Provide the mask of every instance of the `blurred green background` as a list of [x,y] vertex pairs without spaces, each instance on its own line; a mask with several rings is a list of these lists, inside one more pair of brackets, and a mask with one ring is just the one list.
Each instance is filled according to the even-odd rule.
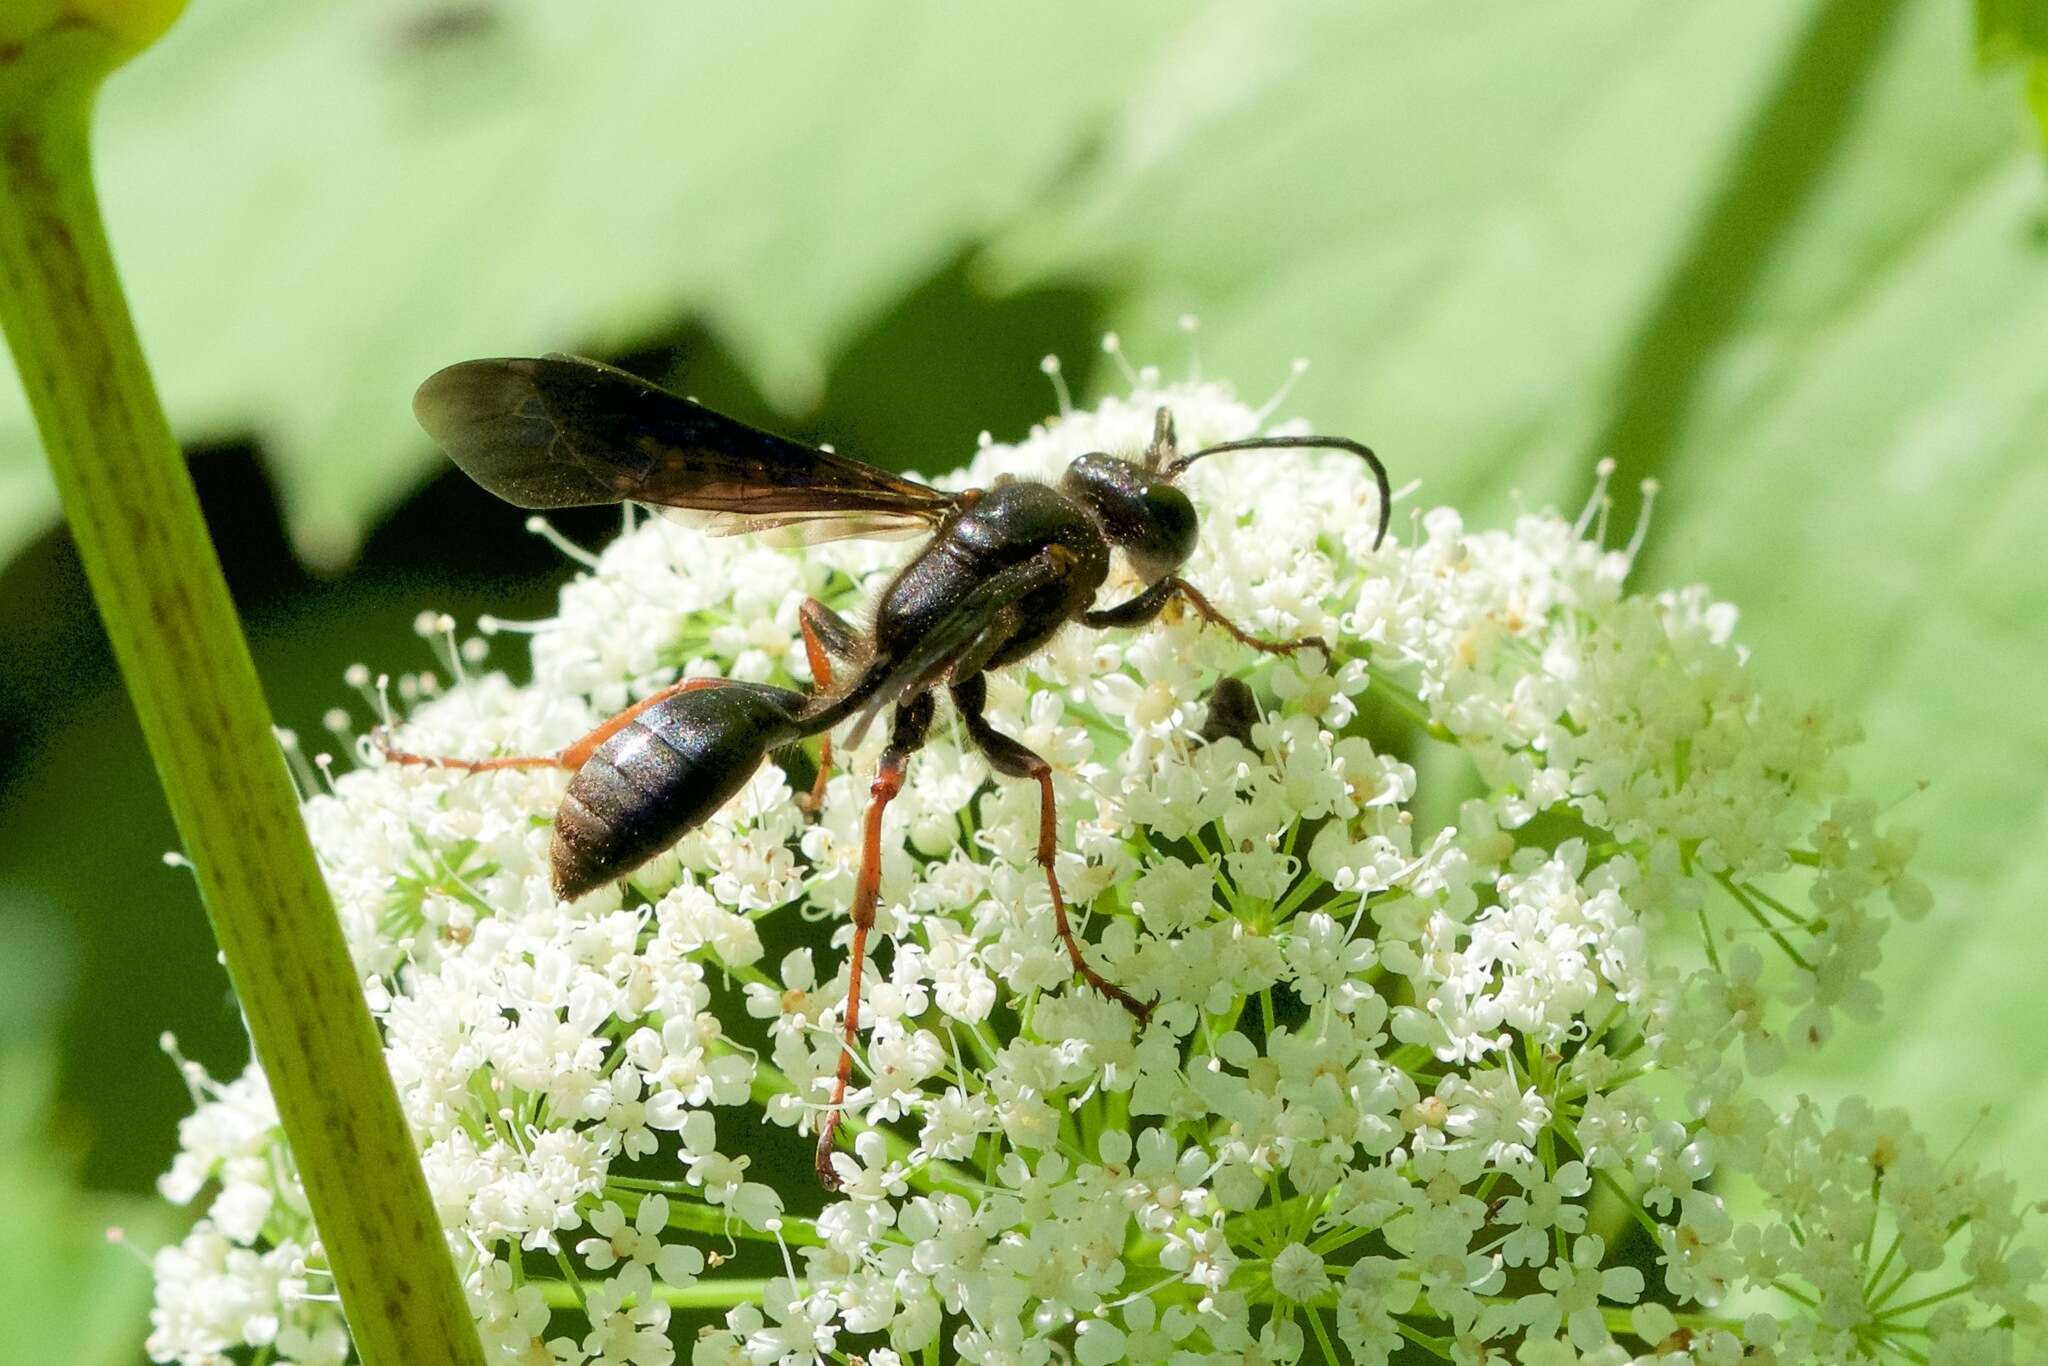
[[[114,243],[281,723],[314,737],[351,661],[397,672],[430,664],[410,625],[419,609],[540,617],[569,567],[506,509],[445,468],[410,422],[409,392],[434,367],[467,356],[575,349],[668,378],[719,408],[901,467],[955,466],[983,429],[1014,437],[1053,405],[1036,363],[1055,351],[1084,395],[1117,383],[1097,344],[1114,327],[1132,356],[1180,373],[1190,352],[1176,319],[1199,314],[1200,365],[1262,399],[1299,355],[1314,362],[1284,411],[1371,441],[1424,503],[1456,502],[1475,524],[1582,496],[1600,456],[1619,461],[1623,528],[1642,477],[1663,481],[1639,583],[1706,581],[1738,604],[1761,671],[1798,695],[1836,698],[1868,725],[1853,767],[1862,793],[1908,803],[1938,910],[1888,943],[1886,1019],[1775,1080],[1785,1093],[1867,1091],[1954,1141],[1989,1107],[1970,1149],[2048,1195],[2048,962],[2048,193],[2035,125],[2048,23],[2034,0],[1908,5],[1892,0],[1723,0],[1708,6],[1577,0],[1480,7],[1300,3],[608,5],[415,0],[346,6],[198,0],[169,38],[110,85],[101,125],[100,177]],[[140,1261],[102,1239],[110,1223],[151,1247],[180,1226],[150,1194],[188,1102],[158,1034],[223,1074],[246,1052],[189,877],[161,862],[176,841],[57,512],[14,380],[0,398],[0,1202],[36,1233],[0,1242],[0,1360],[134,1362],[149,1291]],[[603,510],[559,523],[588,544],[617,526]]]

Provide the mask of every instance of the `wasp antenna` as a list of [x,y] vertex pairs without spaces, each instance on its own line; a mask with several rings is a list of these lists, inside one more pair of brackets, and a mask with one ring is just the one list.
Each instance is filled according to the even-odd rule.
[[1057,398],[1059,414],[1062,418],[1070,416],[1072,412],[1071,396],[1063,376],[1059,356],[1049,353],[1041,360],[1040,369],[1050,380]]
[[1370,466],[1373,472],[1380,500],[1378,522],[1374,545],[1375,550],[1381,544],[1389,527],[1392,499],[1390,482],[1384,465],[1369,447],[1348,438],[1318,435],[1251,437],[1213,445],[1179,458],[1166,467],[1163,477],[1170,482],[1197,461],[1211,455],[1232,451],[1282,448],[1343,450],[1358,456]]
[[1119,334],[1113,331],[1104,333],[1102,341],[1102,350],[1110,357],[1120,370],[1131,389],[1135,391],[1143,387],[1139,372],[1133,368],[1123,352]]

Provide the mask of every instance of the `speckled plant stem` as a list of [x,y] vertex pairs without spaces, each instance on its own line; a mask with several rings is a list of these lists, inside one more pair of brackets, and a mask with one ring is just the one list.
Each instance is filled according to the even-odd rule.
[[62,20],[26,41],[0,47],[0,312],[96,599],[137,709],[281,1116],[362,1361],[481,1363],[482,1353],[338,923],[301,820],[253,666],[179,449],[155,393],[106,243],[90,175],[88,133],[96,90],[123,53],[113,36],[87,22]]

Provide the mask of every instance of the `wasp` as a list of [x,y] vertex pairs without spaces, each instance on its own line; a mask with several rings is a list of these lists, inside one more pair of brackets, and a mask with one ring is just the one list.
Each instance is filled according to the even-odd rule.
[[[1138,461],[1097,452],[1072,460],[1056,484],[1009,479],[951,493],[836,453],[760,431],[607,365],[568,356],[464,361],[433,374],[416,392],[414,411],[428,434],[484,489],[522,508],[541,510],[631,501],[656,506],[717,534],[754,533],[787,545],[858,536],[924,535],[926,539],[882,591],[863,630],[812,597],[798,616],[813,683],[810,693],[750,682],[694,677],[656,691],[554,755],[466,760],[430,758],[384,746],[390,760],[476,770],[555,766],[573,773],[554,820],[550,860],[555,891],[569,901],[629,873],[702,823],[743,787],[772,750],[820,736],[817,783],[798,801],[815,810],[831,767],[831,733],[846,723],[851,746],[888,710],[889,737],[869,789],[850,915],[853,929],[840,1054],[831,1104],[819,1126],[816,1169],[828,1188],[838,1184],[831,1162],[858,1032],[862,970],[880,888],[882,816],[931,730],[940,688],[993,771],[1040,787],[1037,859],[1046,879],[1055,929],[1077,976],[1143,1021],[1151,1008],[1092,968],[1072,929],[1057,876],[1055,793],[1049,762],[986,719],[986,674],[1028,658],[1072,622],[1093,629],[1141,627],[1176,601],[1247,646],[1270,654],[1329,649],[1319,637],[1267,641],[1238,627],[1177,572],[1198,544],[1197,511],[1175,480],[1197,461],[1226,451],[1310,447],[1347,450],[1369,463],[1380,493],[1376,546],[1386,533],[1391,496],[1386,471],[1369,447],[1338,436],[1271,436],[1224,442],[1181,455],[1170,410],[1158,409],[1152,440]],[[1095,605],[1118,551],[1144,586],[1124,601]]]

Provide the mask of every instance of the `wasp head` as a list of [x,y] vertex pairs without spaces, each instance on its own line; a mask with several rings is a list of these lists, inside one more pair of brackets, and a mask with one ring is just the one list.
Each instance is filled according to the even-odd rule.
[[1176,451],[1173,420],[1170,411],[1162,406],[1157,412],[1154,437],[1142,464],[1099,452],[1086,454],[1072,461],[1062,477],[1062,490],[1083,502],[1096,514],[1109,541],[1126,553],[1134,568],[1148,584],[1160,580],[1184,563],[1195,547],[1198,531],[1196,512],[1188,497],[1172,484],[1169,472]]

